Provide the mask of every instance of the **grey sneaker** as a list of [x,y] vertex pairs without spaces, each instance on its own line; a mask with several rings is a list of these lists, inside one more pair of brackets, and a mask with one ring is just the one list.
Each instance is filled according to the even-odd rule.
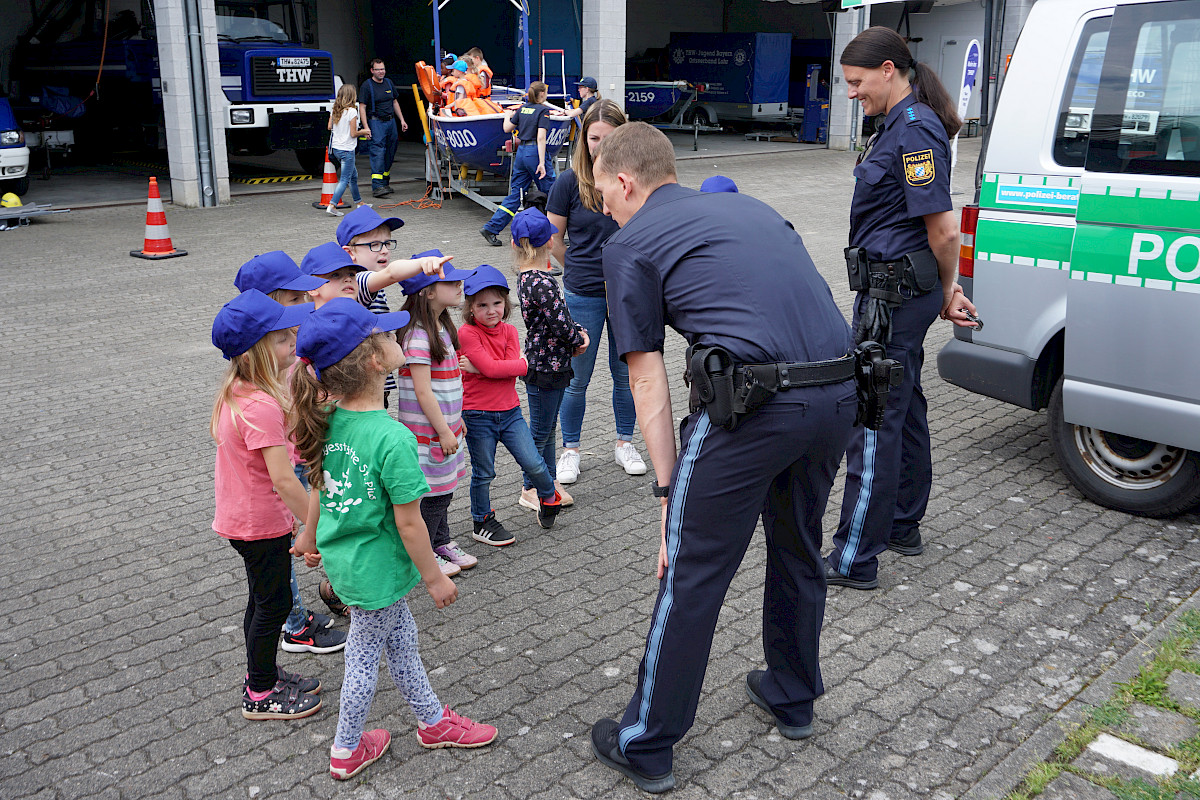
[[493,546],[505,546],[515,542],[515,537],[501,524],[492,510],[482,521],[473,521],[474,530],[472,536],[475,540]]

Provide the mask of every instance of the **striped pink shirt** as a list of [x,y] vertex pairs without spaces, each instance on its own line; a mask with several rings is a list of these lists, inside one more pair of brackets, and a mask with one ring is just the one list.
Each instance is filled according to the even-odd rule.
[[[407,363],[400,370],[397,380],[397,418],[415,434],[418,442],[418,459],[422,470],[430,486],[430,495],[448,494],[454,491],[458,481],[466,476],[464,428],[461,419],[463,396],[462,379],[457,358],[448,334],[445,330],[440,331],[440,336],[448,352],[446,359],[435,364],[431,361],[428,334],[422,329],[414,326],[402,343]],[[455,454],[448,457],[444,455],[436,432],[422,410],[418,401],[410,369],[411,364],[430,365],[432,391],[446,423],[458,438],[459,446]]]

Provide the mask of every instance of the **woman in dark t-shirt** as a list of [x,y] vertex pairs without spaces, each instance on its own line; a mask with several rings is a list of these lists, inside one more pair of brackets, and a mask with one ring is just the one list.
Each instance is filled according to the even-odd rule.
[[[587,390],[597,357],[601,336],[607,323],[607,305],[602,267],[603,244],[619,227],[603,210],[603,202],[594,184],[592,171],[593,153],[605,136],[627,121],[620,107],[612,100],[600,99],[593,104],[583,118],[580,139],[572,160],[572,169],[564,171],[556,181],[547,202],[547,216],[559,231],[552,239],[552,254],[563,267],[564,297],[573,319],[588,330],[589,346],[584,353],[572,359],[574,376],[565,394],[560,411],[564,449],[557,463],[557,478],[562,484],[575,483],[580,467],[580,444]],[[644,475],[647,470],[646,464],[631,442],[636,420],[626,364],[619,359],[609,329],[609,365],[613,382],[612,402],[616,425],[615,461],[630,475]],[[569,248],[564,241],[564,232],[569,242]]]

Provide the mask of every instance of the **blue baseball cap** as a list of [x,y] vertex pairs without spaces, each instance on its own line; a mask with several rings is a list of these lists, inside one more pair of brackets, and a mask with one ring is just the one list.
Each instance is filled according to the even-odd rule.
[[265,294],[278,290],[309,291],[318,288],[327,281],[303,273],[291,257],[282,251],[276,250],[255,256],[241,266],[234,280],[235,287],[241,292],[251,289],[256,289]]
[[464,60],[460,58],[452,63],[450,69],[465,72],[469,71],[469,68],[467,64]]
[[325,275],[330,274],[344,267],[351,267],[359,271],[366,269],[355,263],[347,252],[337,242],[327,242],[309,250],[302,260],[300,266],[300,270],[307,275]]
[[593,91],[597,91],[598,85],[596,79],[592,77],[584,77],[575,84],[578,86],[583,86]]
[[251,288],[244,291],[223,306],[216,316],[212,328],[212,342],[228,360],[246,352],[266,334],[300,325],[312,312],[314,307],[312,303],[289,306],[283,306],[259,290]]
[[405,224],[399,217],[382,218],[373,208],[366,206],[362,206],[345,214],[338,226],[336,232],[336,240],[338,244],[344,246],[348,245],[355,236],[369,232],[381,226],[386,225],[392,230],[398,229]]
[[557,227],[550,223],[548,219],[542,212],[535,208],[528,208],[516,214],[511,222],[511,236],[515,241],[526,237],[534,247],[540,247],[550,240],[553,234],[558,232]]
[[716,175],[708,178],[701,183],[700,191],[708,193],[726,192],[735,193],[739,191],[734,181],[726,176]]
[[486,288],[497,287],[508,291],[510,287],[505,277],[501,271],[490,265],[484,264],[477,268],[464,280],[464,294],[473,295]]
[[343,297],[333,299],[309,314],[297,334],[296,354],[314,367],[316,378],[320,379],[321,370],[337,363],[348,355],[372,334],[397,330],[408,323],[410,316],[408,312],[403,311],[375,314],[351,298]]
[[[472,271],[456,269],[447,262],[443,267],[443,273],[444,277],[440,277],[436,274],[428,275],[422,272],[399,283],[405,296],[410,296],[435,283],[442,282],[464,281],[473,274]],[[434,249],[412,255],[413,259],[428,257],[444,258],[440,250]]]
[[457,55],[450,53],[446,53],[443,57],[442,62],[447,63],[445,62],[453,63],[459,60]]

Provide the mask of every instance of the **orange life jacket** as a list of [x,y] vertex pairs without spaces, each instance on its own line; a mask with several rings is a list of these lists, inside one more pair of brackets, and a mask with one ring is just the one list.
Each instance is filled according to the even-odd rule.
[[479,73],[477,77],[480,82],[481,87],[477,95],[482,98],[490,98],[492,93],[492,87],[493,71],[485,64],[479,65]]

